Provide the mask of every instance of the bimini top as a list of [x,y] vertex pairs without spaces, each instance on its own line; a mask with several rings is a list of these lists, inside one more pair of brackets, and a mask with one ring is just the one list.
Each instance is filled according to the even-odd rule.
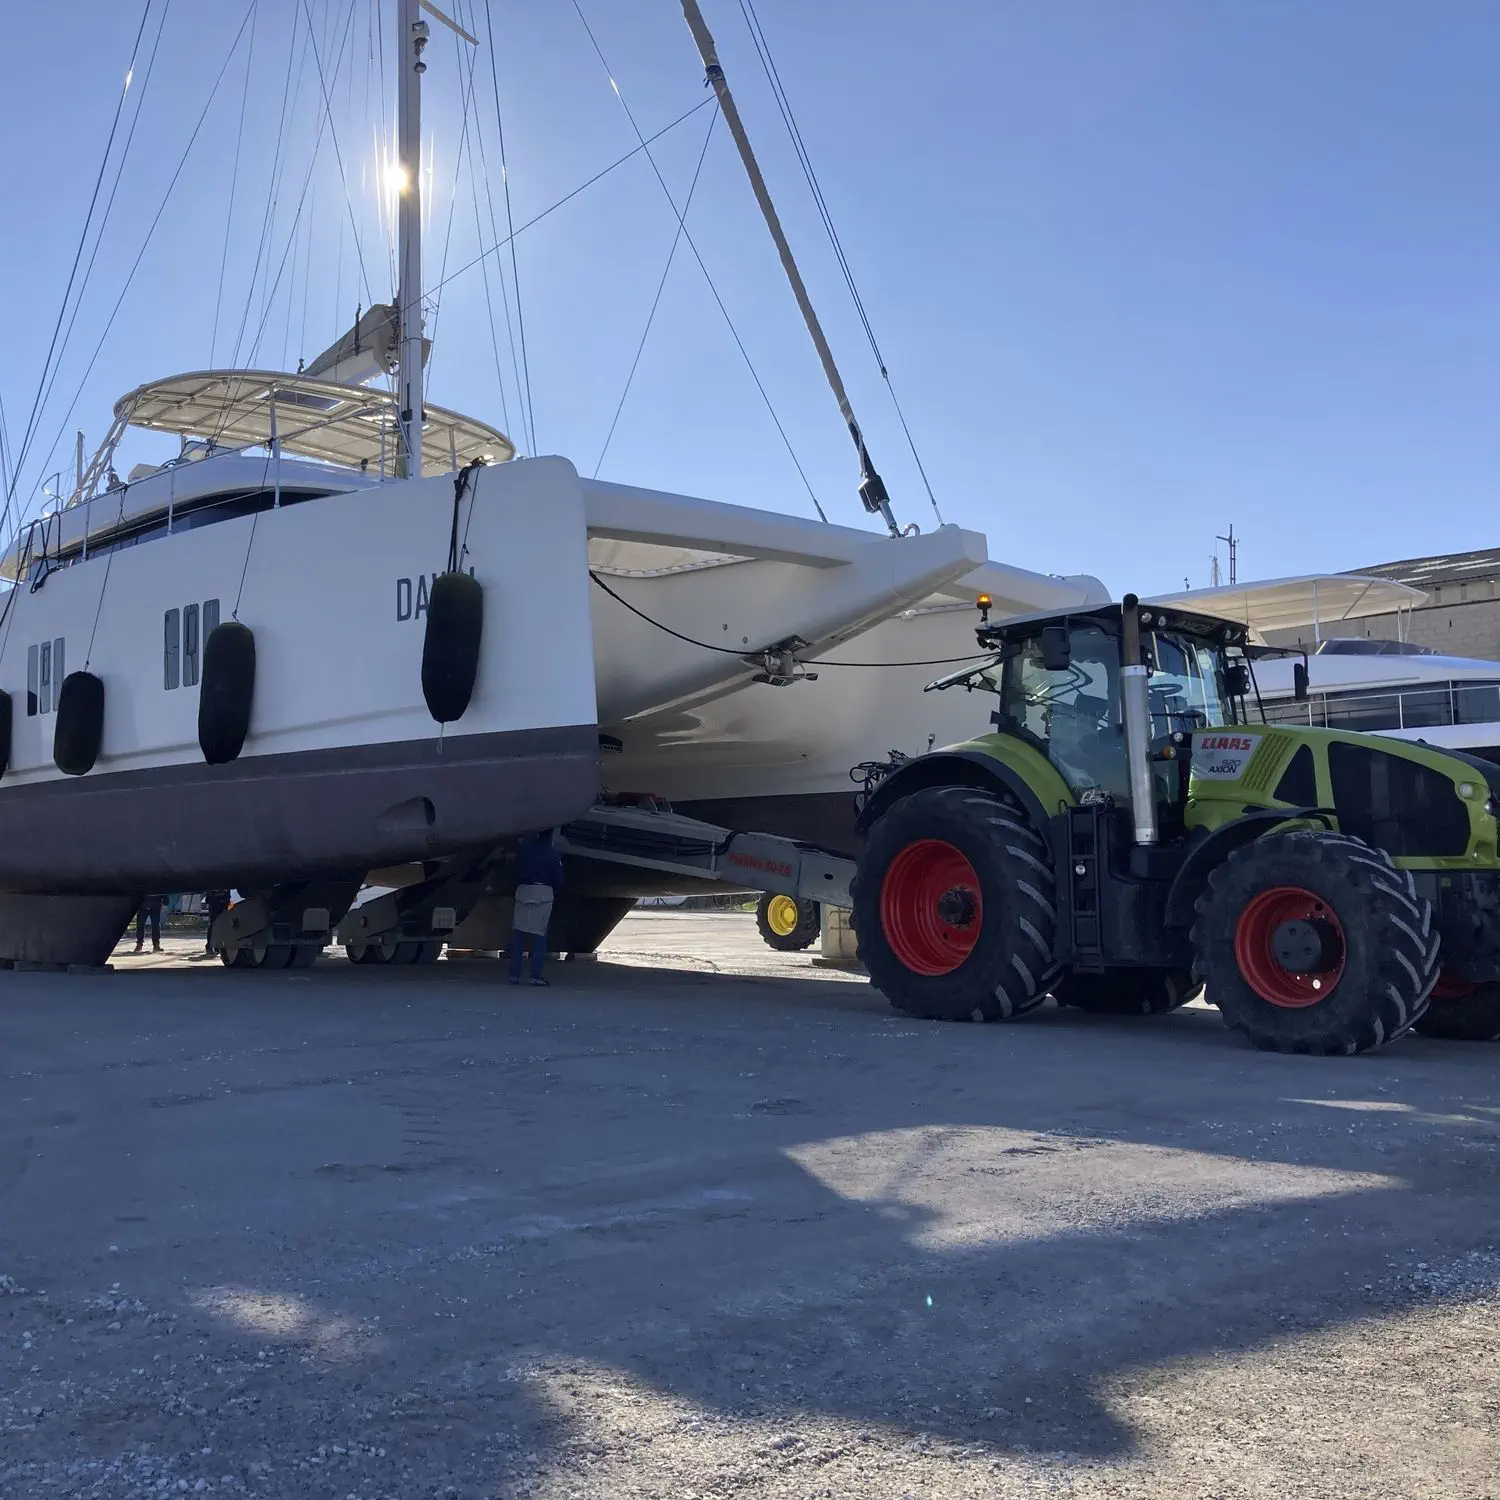
[[1242,623],[1255,633],[1312,626],[1321,630],[1347,620],[1409,609],[1422,604],[1427,596],[1420,590],[1390,579],[1349,574],[1300,576],[1192,590],[1155,596],[1141,603],[1223,617]]
[[[378,474],[393,474],[397,449],[395,396],[389,391],[276,372],[245,370],[215,370],[176,375],[137,387],[115,405],[115,429],[128,425],[211,441],[217,449],[270,445],[274,435],[284,452]],[[492,464],[514,458],[516,449],[497,428],[430,404],[425,408],[422,447],[422,475],[443,473],[480,459]]]

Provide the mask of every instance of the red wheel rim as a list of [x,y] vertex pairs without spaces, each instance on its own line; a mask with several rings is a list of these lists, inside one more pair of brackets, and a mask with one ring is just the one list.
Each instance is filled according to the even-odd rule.
[[967,857],[953,845],[941,839],[920,839],[903,848],[887,868],[881,889],[880,914],[884,935],[894,955],[910,971],[923,976],[939,976],[955,971],[968,959],[978,940],[984,915],[978,875]]
[[[1234,933],[1234,953],[1240,972],[1252,989],[1265,1001],[1282,1008],[1303,1008],[1320,1003],[1337,987],[1345,968],[1346,949],[1343,929],[1334,910],[1313,893],[1297,886],[1272,887],[1255,895],[1240,914]],[[1292,920],[1321,924],[1336,943],[1336,958],[1320,972],[1299,972],[1283,966],[1275,954],[1276,932]]]
[[1431,992],[1431,998],[1437,1000],[1453,1000],[1467,998],[1477,992],[1480,986],[1477,982],[1464,980],[1455,976],[1448,970],[1442,970]]

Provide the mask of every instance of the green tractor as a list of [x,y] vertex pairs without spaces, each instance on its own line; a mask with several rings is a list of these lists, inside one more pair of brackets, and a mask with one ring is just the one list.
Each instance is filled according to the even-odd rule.
[[929,685],[993,695],[993,733],[907,761],[874,790],[859,815],[865,841],[853,885],[853,918],[865,967],[899,1011],[932,1020],[1013,1019],[1053,998],[1086,1011],[1149,1014],[1175,1009],[1205,988],[1227,1024],[1266,1050],[1346,1055],[1376,1048],[1413,1027],[1427,1035],[1490,1040],[1500,1036],[1500,764],[1375,735],[1261,722],[1251,661],[1268,649],[1250,644],[1243,625],[1176,609],[1156,609],[1127,594],[1122,603],[979,625],[984,662]]

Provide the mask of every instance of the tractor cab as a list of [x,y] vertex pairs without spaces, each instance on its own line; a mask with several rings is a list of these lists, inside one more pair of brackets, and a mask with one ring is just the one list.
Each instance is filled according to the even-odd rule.
[[934,681],[929,691],[960,687],[992,693],[999,700],[989,718],[1000,734],[1016,737],[1046,757],[1079,803],[1108,800],[1124,807],[1132,798],[1131,764],[1127,743],[1127,683],[1144,669],[1143,747],[1159,822],[1179,829],[1188,791],[1186,773],[1194,732],[1247,723],[1246,695],[1251,688],[1245,628],[1229,621],[1172,610],[1140,610],[1129,633],[1121,604],[1112,604],[1069,614],[1021,617],[979,626],[979,644],[996,653],[989,661]]

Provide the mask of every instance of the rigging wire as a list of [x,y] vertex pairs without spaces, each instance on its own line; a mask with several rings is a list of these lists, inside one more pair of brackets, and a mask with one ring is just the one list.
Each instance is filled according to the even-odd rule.
[[[308,35],[325,108],[325,115],[344,194],[347,211],[366,295],[370,302],[374,300],[367,272],[361,243],[334,121],[332,102],[313,28],[307,0],[300,0],[307,23]],[[355,0],[350,0],[350,7],[345,26],[345,41],[341,45],[339,58],[336,63],[335,82],[347,44]]]
[[228,363],[232,367],[237,366],[253,303],[255,289],[269,242],[274,212],[279,190],[283,148],[295,60],[299,17],[293,11],[285,75],[265,210],[240,322]]
[[[508,435],[511,427],[497,333],[495,325],[493,299],[490,287],[488,258],[481,261],[486,309],[503,421]],[[475,158],[471,152],[470,161],[470,183],[476,230],[476,243],[482,242],[484,230],[479,206],[478,177],[474,170]],[[481,171],[487,178],[484,161],[482,131],[476,131],[479,146]],[[509,301],[501,274],[501,291],[505,304],[508,332],[510,328],[509,315]],[[490,196],[491,225],[494,232],[493,200]],[[512,339],[512,362],[515,363],[515,347]],[[485,189],[488,197],[488,181]]]
[[739,0],[740,8],[817,208],[822,223],[880,372],[885,383],[910,451],[939,524],[944,522],[935,495],[889,374],[864,303],[833,221],[832,216],[772,56],[752,0]]
[[[646,158],[677,220],[682,234],[694,256],[712,295],[720,310],[797,472],[820,519],[826,523],[827,517],[813,489],[755,367],[691,234],[687,230],[680,211],[651,152],[646,150]],[[580,0],[573,0],[573,6],[637,137],[645,148],[646,142],[581,7]]]
[[94,244],[79,284],[67,325],[57,350],[57,359],[49,376],[42,400],[42,412],[46,410],[61,369],[101,247],[139,123],[170,6],[170,0],[165,1],[122,150],[116,166],[107,201],[95,232]]
[[[461,126],[439,275],[439,287],[447,267],[458,198],[458,188],[468,142],[470,119],[470,109],[477,61],[471,47],[468,59],[468,76],[467,85],[461,95]],[[427,359],[423,374],[423,392],[424,402],[430,389],[433,365],[438,345],[437,328],[442,302],[440,291],[434,296],[430,332],[432,352]],[[459,73],[462,79],[465,59],[463,39],[455,32],[453,38]],[[469,152],[471,163],[472,180],[472,152]]]
[[[596,572],[590,568],[589,576],[593,583],[628,611],[656,629],[685,643],[718,654],[724,654],[746,659],[758,657],[762,651],[754,648],[736,649],[701,641],[682,633],[649,615],[618,593]],[[889,662],[832,661],[821,658],[813,658],[817,667],[841,667],[874,669],[957,665],[993,657],[995,652],[984,652],[973,655],[952,658]]]
[[[511,301],[505,278],[503,262],[499,262],[496,267],[509,344],[512,370],[519,406],[522,387],[519,354],[511,311]],[[483,123],[476,108],[475,115],[475,134],[491,234],[496,241],[500,239],[489,170]],[[489,285],[489,266],[487,258],[480,262],[484,281],[492,344],[500,390],[502,411],[509,433],[510,424],[498,344],[494,331],[493,302]],[[474,158],[471,151],[471,190],[474,200],[476,219],[476,243],[483,243],[483,226],[479,219],[478,194],[473,171]],[[478,29],[475,4],[470,3],[467,27],[475,35]],[[522,441],[530,442],[525,435],[523,418]]]
[[4,527],[9,517],[19,479],[39,417],[42,398],[84,249],[87,242],[89,229],[133,77],[135,65],[153,1],[145,1],[122,91],[118,100],[86,215],[30,413],[24,428],[21,446],[12,456],[11,480],[7,487],[4,507],[0,511],[0,531]]
[[[328,118],[326,114],[319,118],[319,125],[287,239],[275,276],[268,288],[261,320],[249,354],[250,359],[255,359],[266,331],[275,297],[295,244],[321,148],[321,143]],[[335,83],[342,68],[351,32],[354,12],[354,0],[350,0],[350,6],[346,15],[344,33],[334,65],[334,76]]]
[[[215,364],[218,328],[223,306],[223,293],[235,203],[254,53],[254,27],[252,23],[240,109],[232,171],[225,234],[221,255],[210,349],[210,368]],[[252,0],[252,15],[258,9],[258,0]]]
[[105,322],[95,346],[59,426],[48,454],[50,462],[97,361],[100,353],[170,200],[172,194],[215,100],[255,8],[255,0],[252,1],[238,30],[161,199],[108,318]]
[[[665,265],[617,406],[591,477],[597,478],[610,446],[652,328],[683,233],[683,223],[679,222],[674,234]],[[689,212],[719,113],[716,100],[716,106],[710,121],[683,207],[683,222]]]
[[538,450],[536,436],[520,283],[519,278],[509,174],[505,143],[490,0],[484,1],[489,60],[494,102],[500,163],[510,256],[521,364],[524,386],[521,397],[524,407],[529,449],[534,455]]
[[648,148],[652,144],[716,101],[712,96],[703,99],[612,162],[546,208],[514,229],[512,233],[491,245],[447,275],[438,285],[428,289],[425,295],[429,296],[458,277],[506,247],[512,240],[542,221]]

